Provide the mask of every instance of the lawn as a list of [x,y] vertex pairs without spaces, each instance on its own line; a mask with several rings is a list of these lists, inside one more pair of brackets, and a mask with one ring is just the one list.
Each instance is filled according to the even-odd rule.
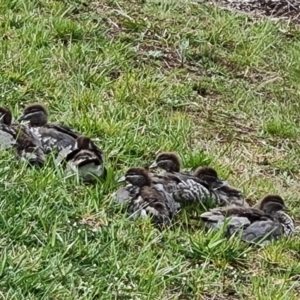
[[55,166],[53,157],[49,156],[43,169],[29,169],[14,160],[13,152],[0,152],[1,193],[0,210],[0,299],[15,299],[210,299],[296,299],[300,298],[300,246],[299,235],[289,240],[281,240],[263,248],[250,247],[235,239],[226,240],[218,233],[206,233],[199,219],[201,207],[184,209],[175,220],[173,227],[159,231],[148,221],[129,221],[123,208],[114,203],[112,195],[119,186],[116,181],[130,166],[149,166],[159,151],[177,151],[181,157],[184,170],[210,164],[225,178],[255,202],[268,193],[279,193],[286,201],[295,220],[300,217],[299,151],[300,79],[300,30],[291,23],[252,17],[219,9],[213,6],[185,1],[99,0],[95,1],[79,0],[60,1],[42,0],[1,0],[0,5],[1,34],[0,69],[0,104],[12,108],[16,120],[27,103],[41,102],[48,106],[51,122],[61,122],[92,138],[106,152],[108,175],[107,180],[90,187],[80,184],[73,178],[67,178],[63,170]]

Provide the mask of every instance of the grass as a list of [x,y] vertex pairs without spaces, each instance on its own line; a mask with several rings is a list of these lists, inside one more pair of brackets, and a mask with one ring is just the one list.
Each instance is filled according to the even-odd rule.
[[299,299],[300,243],[297,234],[293,239],[279,241],[263,248],[250,247],[233,238],[226,242],[219,233],[205,232],[197,219],[201,211],[197,208],[183,211],[172,228],[159,231],[147,221],[131,221],[112,199],[112,194],[118,187],[116,180],[129,166],[148,166],[153,160],[157,152],[162,150],[179,152],[186,170],[210,163],[220,174],[256,201],[268,192],[283,195],[296,220],[300,216],[299,183],[299,68],[300,32],[291,24],[260,19],[224,11],[212,6],[181,1],[92,1],[3,0],[1,4],[0,104],[9,106],[17,118],[25,104],[40,101],[49,107],[51,122],[62,122],[95,139],[107,155],[108,180],[95,186],[79,185],[54,166],[52,157],[48,158],[46,166],[40,170],[29,169],[14,161],[12,152],[0,152],[1,193],[0,210],[0,299],[270,299]]

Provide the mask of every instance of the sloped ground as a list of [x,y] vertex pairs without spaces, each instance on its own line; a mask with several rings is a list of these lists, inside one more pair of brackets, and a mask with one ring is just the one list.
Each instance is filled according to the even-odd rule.
[[98,139],[108,158],[108,180],[91,188],[79,185],[56,168],[51,157],[43,170],[29,170],[13,161],[13,153],[1,153],[0,260],[0,289],[3,299],[270,299],[299,299],[300,246],[298,234],[293,239],[280,241],[261,249],[248,247],[235,239],[226,242],[218,233],[206,234],[198,220],[201,208],[185,209],[173,227],[160,232],[148,222],[128,220],[122,209],[113,203],[111,195],[118,187],[116,180],[129,166],[150,164],[159,150],[179,151],[186,169],[209,163],[255,201],[267,193],[278,193],[283,196],[296,219],[300,217],[299,202],[299,67],[300,33],[293,23],[273,22],[222,10],[214,6],[175,1],[164,2],[154,1],[49,1],[37,0],[28,2],[7,0],[0,3],[1,35],[0,78],[1,103],[13,108],[16,117],[27,102],[39,101],[48,104],[52,120],[67,123],[83,133]]

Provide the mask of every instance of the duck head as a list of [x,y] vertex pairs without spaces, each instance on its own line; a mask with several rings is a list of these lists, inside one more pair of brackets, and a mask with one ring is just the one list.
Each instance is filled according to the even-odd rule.
[[43,105],[38,103],[34,103],[27,106],[25,108],[22,115],[18,118],[18,121],[21,121],[28,120],[31,126],[43,126],[47,124],[48,117],[48,113],[46,107]]
[[94,147],[92,140],[88,137],[84,136],[79,136],[76,141],[76,147],[74,148],[83,149],[87,149],[91,150],[95,148]]
[[275,213],[279,211],[289,211],[289,210],[286,206],[283,199],[278,195],[268,195],[264,197],[259,204],[259,208],[267,214],[269,215],[273,215]]
[[150,169],[159,168],[163,169],[168,172],[180,172],[180,160],[178,156],[174,153],[169,152],[166,152],[159,154],[156,158],[155,162],[149,167]]
[[194,175],[195,176],[199,178],[202,178],[208,176],[214,178],[216,181],[218,178],[218,174],[216,170],[210,167],[205,166],[203,167],[199,167],[195,170]]
[[215,184],[223,182],[219,179],[218,174],[216,170],[210,167],[206,166],[202,167],[198,167],[194,172],[194,176],[202,180],[207,182],[209,184]]
[[12,122],[12,114],[10,110],[8,108],[4,107],[0,107],[0,123],[4,124],[8,126],[10,126]]
[[151,186],[151,179],[146,169],[142,168],[129,168],[131,169],[127,170],[126,174],[117,181],[119,182],[123,182],[125,181],[133,185],[133,186],[137,186],[141,187],[146,186]]

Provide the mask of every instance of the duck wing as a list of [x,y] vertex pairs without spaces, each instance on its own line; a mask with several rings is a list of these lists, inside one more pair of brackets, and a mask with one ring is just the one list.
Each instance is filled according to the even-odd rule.
[[179,203],[187,205],[201,202],[205,203],[212,200],[217,203],[217,199],[212,191],[211,193],[205,184],[192,175],[183,175],[180,173],[173,173],[165,172],[162,174],[151,174],[151,178],[154,186],[159,190],[163,192],[171,193],[175,201]]
[[267,220],[257,221],[253,223],[243,231],[242,236],[242,240],[248,242],[254,243],[265,244],[272,240],[277,239],[281,237],[283,233],[283,229],[279,222],[276,222],[271,219],[265,219]]
[[205,187],[206,189],[210,189],[210,187],[208,183],[204,180],[201,179],[197,177],[192,174],[180,172],[171,172],[173,173],[168,173],[168,175],[174,177],[172,178],[176,178],[178,182],[185,182],[189,180],[189,181],[193,180],[192,181],[196,182],[201,185]]
[[207,228],[213,228],[219,230],[225,225],[227,225],[227,234],[231,235],[242,229],[246,228],[256,221],[264,220],[268,217],[261,211],[257,209],[250,209],[242,207],[231,206],[229,207],[223,207],[212,209],[208,212],[204,212],[200,217],[204,223]]
[[184,173],[173,172],[168,176],[171,176],[178,182],[176,191],[174,191],[174,196],[175,200],[181,203],[189,204],[202,202],[205,205],[209,203],[219,204],[219,200],[217,195],[207,182],[193,175],[194,174]]
[[206,175],[204,175],[200,178],[205,181],[206,181],[208,185],[210,190],[211,190],[218,196],[219,200],[221,206],[229,206],[233,204],[237,206],[239,206],[250,207],[246,201],[245,200],[243,195],[241,191],[229,185],[228,182],[212,176]]
[[57,130],[53,127],[48,127],[42,126],[44,127],[31,127],[30,129],[39,139],[42,145],[42,147],[45,153],[49,153],[53,151],[53,150],[57,150],[59,152],[65,149],[68,149],[73,150],[75,147],[76,143],[76,139],[74,138],[70,135],[63,132]]
[[77,139],[80,135],[79,133],[72,129],[68,126],[60,124],[47,123],[47,124],[42,127],[44,127],[49,129],[53,129],[57,131],[70,136],[74,139]]
[[206,187],[192,179],[187,179],[186,181],[178,183],[177,188],[173,193],[174,197],[175,200],[181,203],[188,204],[192,204],[202,202],[204,205],[209,203],[209,201],[213,203],[213,204],[217,204],[218,203],[218,199],[215,195],[215,194],[208,190]]
[[0,148],[3,149],[7,149],[15,145],[16,141],[14,137],[15,136],[15,132],[11,127],[6,125],[2,123],[0,123]]
[[174,198],[172,194],[167,192],[163,190],[158,190],[158,193],[162,195],[160,196],[165,199],[166,206],[167,208],[170,212],[171,217],[172,217],[176,214],[177,214],[181,206],[179,202],[174,201]]
[[251,223],[248,218],[239,216],[232,216],[228,218],[227,218],[220,212],[214,212],[214,213],[209,211],[202,214],[201,213],[201,218],[205,225],[205,227],[209,229],[212,228],[217,230],[221,230],[224,226],[227,226],[226,230],[226,234],[231,235],[232,235],[239,231],[239,230],[244,228],[250,225]]
[[223,185],[223,186],[213,189],[213,190],[218,196],[220,200],[221,205],[223,206],[227,206],[234,205],[242,207],[250,208],[249,204],[245,201],[245,197],[241,191],[229,185]]
[[251,207],[248,204],[245,200],[243,195],[241,191],[231,186],[228,182],[216,177],[208,175],[203,175],[202,174],[201,179],[206,182],[209,187],[210,191],[211,190],[218,196],[219,200],[221,206],[229,206],[233,204],[237,206]]

